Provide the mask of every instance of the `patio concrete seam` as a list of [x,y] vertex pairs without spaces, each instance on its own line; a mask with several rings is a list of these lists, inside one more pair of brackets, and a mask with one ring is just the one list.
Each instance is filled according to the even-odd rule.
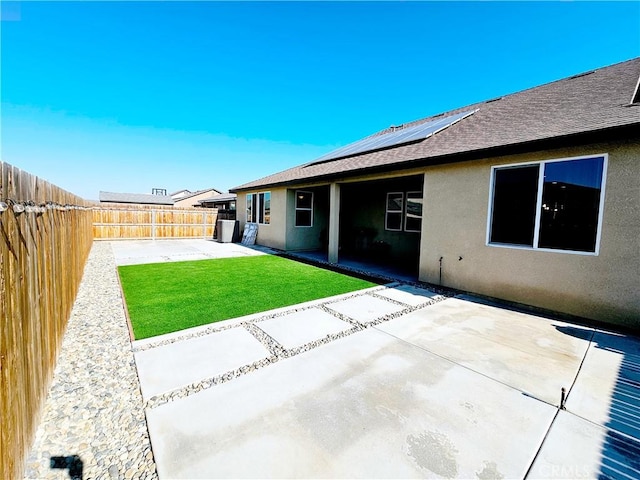
[[572,391],[577,381],[579,375],[581,371],[587,356],[593,344],[593,339],[596,333],[595,328],[591,333],[587,347],[585,350],[583,357],[577,370],[572,383],[567,392],[565,398],[565,403],[567,402]]
[[584,421],[596,427],[601,428],[605,430],[614,432],[627,439],[631,441],[636,443],[640,443],[640,439],[613,427],[604,425],[586,417],[578,414],[570,410],[564,410],[564,412],[574,417]]
[[[505,382],[492,377],[463,364],[457,362],[447,357],[432,351],[422,346],[410,342],[402,338],[380,329],[375,329],[378,331],[386,334],[402,342],[429,353],[452,364],[465,369],[475,374],[479,375],[504,386],[532,399],[548,405],[554,408],[558,408],[558,406],[538,397],[531,392],[527,392]],[[383,322],[380,322],[375,325],[371,325],[375,328],[375,326]]]
[[548,427],[542,440],[531,461],[523,478],[523,480],[527,479],[543,447],[560,412],[560,408],[558,407]]

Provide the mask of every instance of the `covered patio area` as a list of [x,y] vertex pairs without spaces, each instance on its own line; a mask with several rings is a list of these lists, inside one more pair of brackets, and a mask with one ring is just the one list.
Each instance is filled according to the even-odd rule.
[[386,262],[384,263],[373,261],[369,258],[361,256],[360,257],[350,254],[340,254],[337,264],[329,262],[327,251],[315,250],[314,251],[292,252],[286,252],[287,256],[306,262],[323,265],[329,265],[335,268],[379,278],[383,280],[392,281],[399,281],[413,283],[418,281],[418,277],[416,272],[402,265],[398,265]]

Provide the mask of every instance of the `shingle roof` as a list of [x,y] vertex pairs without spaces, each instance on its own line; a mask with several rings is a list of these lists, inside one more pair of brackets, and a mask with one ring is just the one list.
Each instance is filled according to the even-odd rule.
[[100,202],[124,203],[141,204],[170,205],[174,205],[174,201],[170,196],[164,195],[145,194],[125,193],[118,193],[99,191],[99,198]]
[[[211,188],[207,188],[209,189],[203,189],[193,192],[188,193],[175,199],[175,201],[182,201],[204,193],[213,191],[216,192],[220,193],[217,189]],[[188,190],[183,190],[186,191]]]
[[[419,162],[455,161],[456,157],[473,152],[481,152],[501,147],[521,145],[580,134],[598,132],[626,126],[640,125],[640,103],[631,104],[640,76],[640,57],[628,61],[570,77],[492,100],[467,106],[407,124],[411,126],[426,122],[440,116],[478,109],[474,114],[424,140],[373,152],[358,154],[345,158],[318,163],[311,162],[242,185],[229,190],[235,191],[307,181],[326,177],[355,175],[371,169],[394,169],[411,166]],[[386,129],[374,135],[389,133],[391,129]]]
[[235,200],[238,196],[234,193],[223,193],[216,195],[198,201],[201,203],[223,202]]

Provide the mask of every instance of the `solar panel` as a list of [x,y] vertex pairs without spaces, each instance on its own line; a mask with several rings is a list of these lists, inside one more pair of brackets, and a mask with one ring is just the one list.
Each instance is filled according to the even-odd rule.
[[333,151],[317,159],[308,165],[312,165],[353,155],[372,151],[425,139],[434,134],[471,115],[478,110],[471,110],[430,121],[384,134],[364,139],[350,144]]

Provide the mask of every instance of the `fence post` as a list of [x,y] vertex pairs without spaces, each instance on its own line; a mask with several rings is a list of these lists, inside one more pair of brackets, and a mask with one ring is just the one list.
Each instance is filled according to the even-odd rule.
[[152,212],[151,219],[152,220],[151,233],[152,239],[155,240],[156,236],[156,210],[154,209],[153,208],[151,214]]

